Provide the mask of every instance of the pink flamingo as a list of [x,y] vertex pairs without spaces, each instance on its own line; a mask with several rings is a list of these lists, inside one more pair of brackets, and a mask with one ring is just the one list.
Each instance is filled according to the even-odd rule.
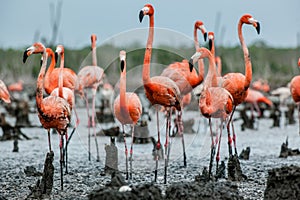
[[[300,75],[293,77],[291,81],[290,88],[291,95],[294,101],[297,105],[298,109],[298,113],[299,127],[299,135],[300,133],[300,86],[299,88],[300,82]],[[299,57],[298,63],[298,67],[300,67],[300,59]]]

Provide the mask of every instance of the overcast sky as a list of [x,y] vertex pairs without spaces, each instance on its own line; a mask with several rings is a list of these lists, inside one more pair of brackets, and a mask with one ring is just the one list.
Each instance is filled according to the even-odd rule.
[[[300,0],[225,0],[158,0],[154,1],[132,0],[63,0],[61,18],[57,43],[61,43],[70,48],[80,48],[90,44],[90,34],[95,33],[98,37],[98,45],[125,32],[132,37],[126,40],[135,41],[135,29],[139,29],[148,27],[148,19],[145,18],[143,22],[139,23],[138,17],[139,11],[146,3],[151,3],[155,9],[155,26],[164,29],[192,38],[193,34],[193,25],[196,20],[202,20],[208,31],[214,31],[216,35],[216,40],[225,45],[234,45],[238,44],[237,30],[237,24],[240,17],[246,13],[252,14],[261,24],[261,34],[258,36],[253,28],[244,28],[244,36],[248,44],[257,40],[262,40],[274,47],[297,47],[297,33],[300,34],[300,16],[299,12],[300,4]],[[0,34],[0,48],[23,48],[32,44],[35,34],[39,35],[48,39],[51,37],[50,3],[56,4],[59,0],[1,0],[0,13],[0,25],[1,29]],[[173,37],[161,37],[156,34],[155,41],[162,42],[166,39],[172,39],[176,38],[178,44],[180,39]],[[142,36],[142,40],[146,41],[146,36]]]

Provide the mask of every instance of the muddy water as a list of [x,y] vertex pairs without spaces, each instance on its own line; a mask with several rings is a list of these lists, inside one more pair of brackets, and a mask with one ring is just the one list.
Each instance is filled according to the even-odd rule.
[[[248,178],[247,180],[234,183],[237,187],[240,195],[246,199],[263,199],[264,191],[266,187],[266,182],[269,169],[293,164],[299,165],[299,157],[279,158],[281,144],[288,138],[290,148],[299,148],[300,140],[297,124],[280,128],[270,128],[273,122],[269,119],[260,119],[257,125],[259,130],[249,130],[241,131],[240,125],[242,120],[235,121],[235,128],[237,135],[237,146],[238,152],[249,146],[251,149],[249,160],[240,160],[243,172]],[[88,154],[87,150],[88,138],[87,123],[85,119],[86,114],[84,109],[79,109],[79,116],[81,116],[81,122],[72,139],[69,146],[69,174],[64,175],[64,191],[60,191],[59,154],[59,141],[57,135],[52,134],[52,147],[54,151],[54,184],[51,196],[54,199],[88,199],[88,194],[102,186],[104,186],[110,182],[110,175],[104,175],[103,172],[105,157],[105,152],[104,145],[110,143],[110,137],[97,137],[100,149],[100,162],[96,162],[96,150],[93,136],[91,141],[92,149],[92,160],[88,162]],[[0,142],[0,196],[9,199],[24,199],[30,192],[29,186],[35,185],[38,177],[25,175],[24,170],[27,166],[34,166],[38,171],[42,172],[45,158],[48,148],[47,134],[45,129],[40,128],[24,128],[21,130],[33,139],[19,141],[19,153],[13,152],[13,141]],[[203,171],[204,166],[208,168],[211,143],[206,120],[201,117],[197,111],[189,111],[184,113],[183,117],[185,120],[193,118],[195,122],[193,129],[196,133],[185,133],[185,140],[187,159],[187,168],[183,167],[182,147],[180,138],[172,138],[170,162],[168,173],[168,184],[163,185],[164,163],[163,159],[159,163],[158,180],[157,185],[161,190],[164,196],[169,184],[194,181],[196,175]],[[153,144],[138,144],[134,145],[133,166],[133,179],[129,184],[134,186],[152,182],[154,177],[152,171],[155,166],[152,154]],[[124,144],[117,142],[119,162],[118,168],[123,173],[125,168]],[[226,160],[228,154],[226,130],[221,141],[221,160]],[[156,126],[154,114],[148,126],[150,135],[156,137]],[[163,145],[165,129],[163,115],[160,120]],[[39,124],[37,116],[33,114],[29,116],[32,124]],[[107,128],[115,124],[97,124],[97,132],[102,128]],[[13,124],[13,119],[8,119]],[[213,129],[217,129],[215,124]],[[126,131],[130,131],[128,127]]]

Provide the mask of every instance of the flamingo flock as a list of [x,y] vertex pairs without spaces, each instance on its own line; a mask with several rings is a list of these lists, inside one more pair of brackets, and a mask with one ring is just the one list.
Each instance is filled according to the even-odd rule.
[[[191,101],[193,90],[201,84],[203,88],[199,96],[198,105],[199,114],[209,120],[210,134],[211,139],[209,169],[209,179],[212,178],[213,159],[216,159],[216,170],[220,159],[220,147],[223,128],[226,126],[229,158],[237,155],[237,138],[233,123],[233,116],[238,105],[245,103],[250,103],[253,109],[260,113],[258,103],[263,102],[272,107],[272,101],[265,97],[263,92],[271,92],[266,81],[259,80],[252,83],[252,65],[249,52],[242,32],[243,25],[252,25],[260,34],[260,24],[251,14],[245,14],[238,20],[238,37],[243,51],[244,61],[243,65],[245,74],[233,72],[222,75],[221,57],[215,55],[215,46],[214,42],[215,36],[213,32],[207,32],[203,22],[198,20],[194,24],[193,31],[195,52],[189,60],[175,61],[166,67],[159,76],[150,76],[152,50],[155,28],[154,24],[155,14],[154,8],[151,4],[147,4],[139,11],[139,19],[141,23],[146,15],[149,19],[149,26],[141,77],[145,95],[151,105],[155,106],[156,114],[157,142],[155,146],[155,160],[154,179],[156,183],[158,175],[159,153],[162,147],[161,138],[161,132],[159,120],[160,111],[164,110],[165,123],[164,162],[164,183],[167,184],[167,178],[171,144],[170,139],[173,113],[176,113],[174,126],[176,126],[182,142],[183,167],[187,167],[187,158],[184,140],[184,129],[182,121],[183,110]],[[85,100],[88,123],[88,160],[91,161],[90,128],[92,128],[96,146],[97,154],[96,161],[100,160],[99,148],[96,135],[95,108],[96,93],[99,87],[104,81],[104,69],[97,65],[96,47],[97,35],[91,34],[92,64],[84,67],[77,73],[64,65],[64,58],[65,54],[63,45],[57,45],[55,52],[50,48],[45,47],[42,43],[36,42],[25,50],[23,57],[24,64],[28,57],[34,54],[41,54],[42,62],[36,83],[36,105],[40,122],[43,128],[47,130],[49,151],[52,151],[50,130],[55,129],[59,135],[61,188],[63,191],[63,166],[66,162],[66,173],[68,173],[67,162],[67,153],[65,157],[63,151],[65,145],[64,140],[68,141],[68,130],[74,112],[76,119],[75,129],[80,125],[80,120],[76,110],[76,93]],[[126,50],[121,50],[119,54],[120,62],[120,80],[119,95],[114,99],[113,110],[114,115],[121,125],[124,138],[125,154],[125,168],[126,179],[132,179],[133,173],[132,163],[133,159],[133,150],[134,128],[142,115],[142,103],[137,94],[133,92],[127,92],[126,85]],[[0,79],[0,98],[6,103],[10,103],[10,92],[23,90],[23,82],[7,87]],[[300,76],[295,76],[290,83],[290,93],[293,99],[298,106],[299,121],[300,123]],[[198,43],[198,29],[202,33],[204,40],[209,39],[209,50]],[[125,125],[131,125],[131,141],[130,148],[127,147]],[[216,137],[212,130],[212,118],[219,119],[218,132]],[[92,93],[92,107],[91,112],[87,94],[90,88]],[[207,75],[205,75],[204,57],[208,59]],[[59,57],[60,61],[59,67],[55,67]],[[297,65],[300,67],[300,57]],[[49,57],[51,63],[47,63]],[[44,91],[47,96],[44,98]],[[232,148],[233,142],[234,154]]]

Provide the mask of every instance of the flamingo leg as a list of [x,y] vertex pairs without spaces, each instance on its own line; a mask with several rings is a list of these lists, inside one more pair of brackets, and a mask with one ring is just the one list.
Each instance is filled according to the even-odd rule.
[[165,146],[164,144],[165,148],[165,157],[164,155],[165,163],[165,169],[164,180],[164,184],[168,183],[167,182],[167,171],[169,155],[169,141],[170,127],[170,123],[171,113],[170,109],[167,109],[166,127],[166,135]]
[[60,146],[59,144],[60,148],[60,165],[61,181],[61,190],[63,190],[63,164],[64,160],[63,155],[63,146],[64,140],[63,135],[59,135],[61,136],[60,141]]
[[218,168],[220,157],[220,150],[221,140],[222,134],[223,124],[223,120],[221,120],[220,133],[219,137],[218,146],[216,158],[216,172],[218,172]]
[[178,118],[178,120],[177,120],[179,124],[178,125],[179,129],[179,133],[181,136],[182,143],[183,153],[183,157],[184,167],[186,167],[187,166],[186,157],[185,145],[184,138],[183,128],[182,115],[182,111],[179,111]]
[[126,141],[126,135],[124,129],[124,125],[122,125],[123,134],[125,149],[125,164],[126,176],[126,180],[128,180],[128,151]]
[[233,141],[234,145],[235,155],[238,155],[237,151],[236,142],[236,133],[235,135],[233,120],[231,123],[233,134]]
[[[68,174],[68,153],[67,148],[68,144],[67,146],[68,139],[68,135],[66,132],[65,137],[66,141],[65,150],[66,154],[65,152],[65,173]],[[64,155],[64,150],[63,152],[63,157]]]
[[49,152],[51,152],[52,151],[51,146],[51,142],[50,133],[50,129],[48,129],[48,138]]
[[157,180],[157,175],[158,165],[159,155],[159,151],[161,147],[160,138],[159,120],[159,114],[158,107],[156,107],[157,122],[157,126],[158,138],[156,145],[156,151],[155,149],[156,153],[155,158],[156,162],[154,174],[154,182],[158,181]]
[[87,96],[85,92],[84,94],[84,98],[86,102],[87,117],[88,121],[88,158],[90,162],[91,158],[91,152],[90,137],[91,139],[90,131],[90,127],[91,123],[90,122],[89,107],[88,97]]
[[130,165],[130,179],[132,179],[132,167],[133,153],[133,149],[134,135],[134,130],[135,126],[133,124],[132,127],[132,131],[131,138],[132,136],[130,151],[130,159],[129,157]]
[[229,158],[232,154],[232,140],[230,134],[230,125],[231,121],[233,124],[232,119],[236,106],[234,106],[229,118],[228,122],[227,123],[228,140],[228,146],[229,154]]
[[92,90],[93,94],[92,101],[92,123],[94,136],[95,140],[96,148],[97,155],[96,160],[98,163],[100,160],[99,151],[97,139],[96,134],[95,119],[95,103],[96,89],[98,88],[93,88]]
[[209,179],[210,179],[212,172],[213,158],[215,154],[215,146],[213,136],[211,121],[211,118],[209,118],[209,122],[211,137],[211,143],[212,141],[211,146],[211,153],[210,157],[209,170]]

